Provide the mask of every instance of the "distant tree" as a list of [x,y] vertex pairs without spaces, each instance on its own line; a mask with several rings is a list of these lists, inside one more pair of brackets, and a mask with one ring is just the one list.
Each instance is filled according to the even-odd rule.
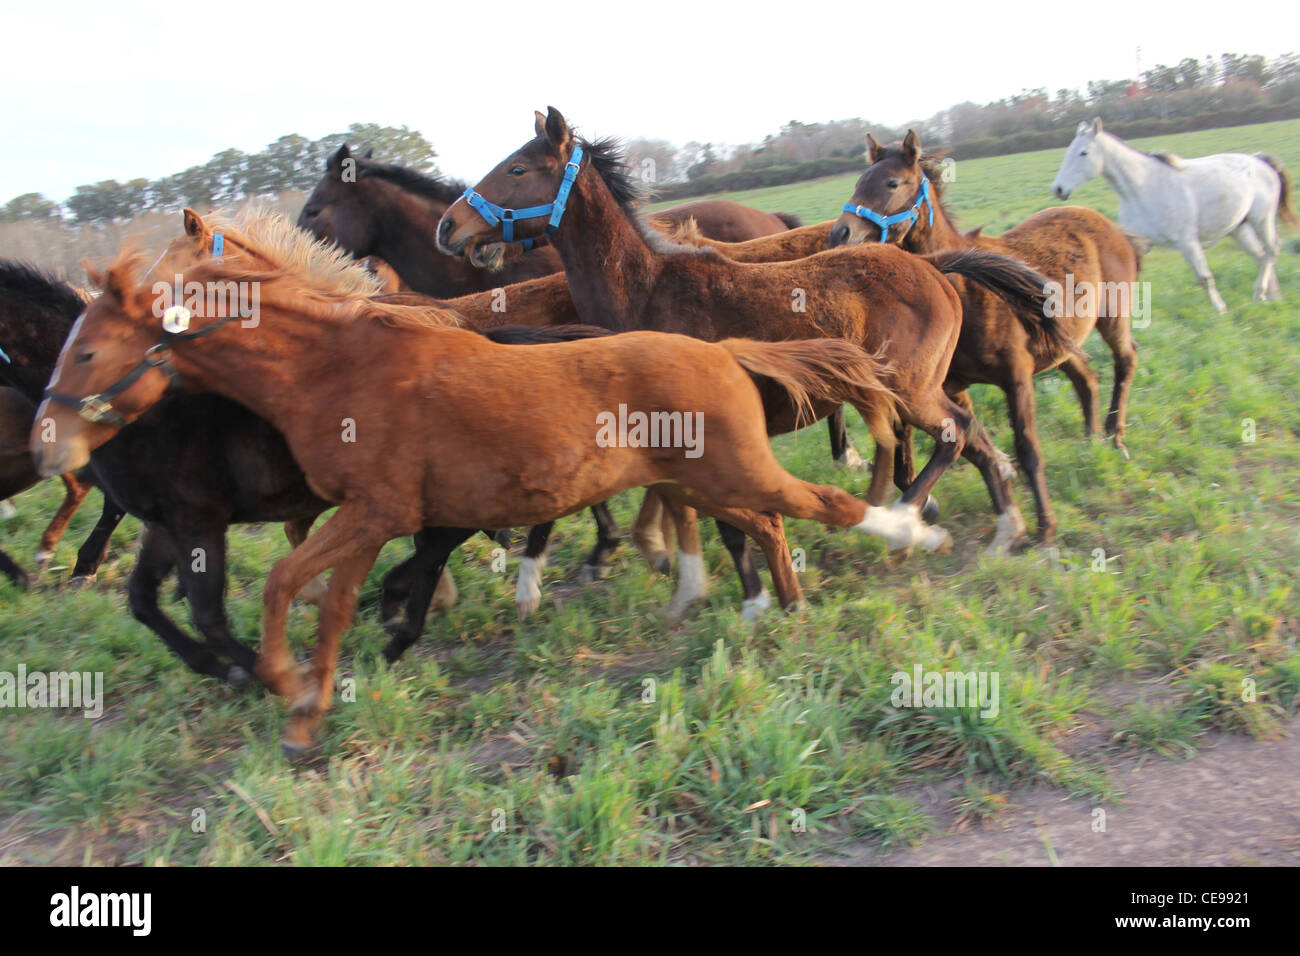
[[316,175],[313,179],[319,178],[320,169],[326,157],[346,141],[354,150],[364,151],[372,148],[375,160],[409,167],[431,176],[440,175],[435,160],[438,154],[422,134],[405,126],[393,127],[354,123],[349,126],[346,132],[324,137],[314,144]]
[[38,193],[26,193],[13,198],[0,209],[0,221],[11,222],[27,220],[42,220],[60,217],[60,206]]

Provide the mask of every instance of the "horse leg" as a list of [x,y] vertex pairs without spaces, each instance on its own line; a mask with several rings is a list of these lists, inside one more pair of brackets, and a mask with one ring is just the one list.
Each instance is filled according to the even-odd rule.
[[1132,335],[1130,316],[1125,315],[1098,317],[1097,330],[1112,352],[1115,378],[1111,402],[1105,425],[1106,435],[1111,436],[1114,447],[1128,457],[1128,452],[1123,442],[1126,425],[1126,411],[1133,380],[1138,363],[1137,347]]
[[[305,690],[287,643],[286,622],[290,601],[316,575],[362,553],[362,549],[375,555],[387,539],[376,528],[377,523],[361,503],[345,502],[324,525],[308,537],[304,542],[275,564],[268,575],[263,591],[262,645],[256,668],[257,677],[279,695],[292,702],[297,700]],[[326,614],[323,608],[318,630],[325,626]],[[350,598],[355,605],[356,594]]]
[[579,579],[583,584],[607,577],[610,571],[608,564],[609,557],[621,542],[622,534],[609,509],[607,501],[591,506],[591,512],[597,524],[597,539],[596,544],[586,562],[580,570]]
[[[310,533],[312,526],[319,514],[308,517],[296,519],[284,523],[283,529],[292,549],[300,546]],[[328,585],[322,576],[319,576],[303,588],[299,595],[303,602],[319,606]]]
[[22,590],[27,590],[30,585],[30,579],[27,573],[11,558],[2,550],[0,550],[0,572],[10,579],[15,586]]
[[1271,246],[1266,248],[1252,223],[1248,220],[1242,222],[1231,234],[1238,245],[1256,261],[1260,270],[1254,290],[1254,298],[1258,301],[1268,301],[1277,282],[1274,262],[1276,255]]
[[763,585],[747,542],[745,532],[733,525],[715,519],[715,525],[724,544],[730,554],[742,587],[742,619],[749,620],[755,619],[771,606],[771,601]]
[[1194,235],[1178,245],[1179,250],[1193,270],[1199,282],[1205,290],[1215,310],[1221,314],[1227,312],[1226,305],[1219,294],[1211,271],[1207,262],[1203,247]]
[[[793,568],[793,562],[785,537],[782,517],[779,513],[754,511],[746,509],[719,507],[706,509],[718,524],[719,528],[730,528],[732,533],[752,537],[763,550],[780,606],[788,612],[804,605],[802,592]],[[741,619],[753,622],[771,605],[765,591],[761,591],[761,600],[746,600],[742,605]]]
[[109,494],[104,492],[101,515],[93,530],[79,549],[70,582],[71,586],[78,587],[93,583],[96,577],[98,568],[106,557],[111,535],[125,516],[125,511],[112,500]]
[[81,481],[75,473],[65,473],[60,476],[65,488],[65,495],[58,509],[43,533],[34,559],[37,566],[43,568],[53,557],[55,549],[63,536],[72,517],[90,490],[94,487],[92,483]]
[[838,467],[857,470],[863,468],[866,463],[852,445],[847,432],[844,409],[841,404],[826,419],[829,435],[833,462]]
[[194,672],[234,682],[231,665],[214,654],[211,648],[193,639],[176,626],[159,607],[158,598],[161,583],[176,564],[176,552],[168,532],[160,526],[146,523],[141,534],[135,565],[128,582],[128,605],[133,617],[151,630]]
[[414,536],[415,552],[408,562],[412,575],[412,585],[407,595],[404,618],[385,626],[391,638],[382,652],[389,663],[395,662],[422,634],[429,609],[446,574],[445,565],[451,553],[462,543],[477,532],[470,529],[442,528],[424,528]]
[[709,582],[703,558],[696,510],[666,496],[659,496],[675,527],[679,545],[678,558],[678,587],[673,597],[662,613],[670,623],[680,620],[692,604],[707,600]]
[[177,574],[189,605],[192,623],[202,636],[210,650],[232,662],[226,678],[233,683],[241,683],[252,675],[257,658],[253,650],[235,637],[230,628],[224,603],[226,584],[226,526],[218,522],[206,523],[202,526],[171,531]]
[[1276,208],[1272,208],[1251,222],[1257,237],[1270,257],[1270,282],[1267,291],[1269,298],[1273,300],[1282,300],[1282,295],[1276,271],[1276,260],[1280,252],[1280,238],[1277,231],[1276,216]]
[[661,527],[665,514],[662,496],[653,489],[647,489],[643,501],[632,530],[632,537],[635,545],[652,567],[661,573],[668,574],[671,568],[671,558],[668,550],[669,542]]
[[[892,480],[900,492],[906,491],[916,478],[913,437],[913,429],[911,425],[900,422],[895,425],[896,442],[893,454]],[[939,517],[940,511],[938,501],[929,494],[921,510],[921,516],[924,521],[933,522]],[[868,494],[868,501],[873,504],[882,504],[888,482],[883,482],[878,486],[874,479]],[[878,453],[873,468],[880,468],[881,458]]]
[[521,621],[531,615],[539,606],[541,594],[540,586],[542,574],[546,565],[546,550],[554,523],[551,521],[531,528],[528,534],[524,557],[522,558],[516,589],[516,604],[518,617]]
[[1044,473],[1041,447],[1036,427],[1036,399],[1034,393],[1032,359],[1026,354],[1012,371],[1012,379],[1002,387],[1007,398],[1017,457],[1035,498],[1037,514],[1037,540],[1044,544],[1051,542],[1056,529],[1056,521],[1052,514]]
[[964,427],[966,439],[960,454],[979,468],[998,516],[997,529],[993,542],[986,549],[986,553],[995,554],[1009,549],[1025,532],[1025,523],[1019,509],[1015,506],[1011,485],[1015,475],[1014,468],[1009,457],[994,445],[988,433],[974,416],[972,404],[967,392],[954,396],[954,402],[965,419],[965,423],[955,420],[958,427]]
[[1059,367],[1072,384],[1082,409],[1084,420],[1085,437],[1099,437],[1099,379],[1095,371],[1085,359],[1077,355],[1070,355]]
[[317,641],[310,668],[301,683],[301,690],[291,704],[289,725],[281,741],[283,750],[291,759],[301,756],[316,743],[320,727],[333,702],[334,680],[342,634],[353,622],[358,593],[384,543],[372,541],[359,546],[354,542],[349,549],[351,553],[337,559],[330,577],[329,588],[321,607]]

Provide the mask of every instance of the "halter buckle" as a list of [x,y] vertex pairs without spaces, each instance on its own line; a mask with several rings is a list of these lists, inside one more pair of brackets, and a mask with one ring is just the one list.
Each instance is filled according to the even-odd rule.
[[110,416],[113,412],[111,403],[103,400],[99,394],[95,394],[82,399],[78,411],[80,415],[93,423],[97,424]]

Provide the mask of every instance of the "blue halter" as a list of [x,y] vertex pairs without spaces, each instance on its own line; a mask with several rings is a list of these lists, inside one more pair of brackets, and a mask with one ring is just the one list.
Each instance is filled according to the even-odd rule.
[[7,363],[12,364],[12,361],[2,349],[0,349],[0,359]]
[[887,242],[889,227],[904,222],[913,223],[919,219],[921,206],[925,205],[928,209],[928,223],[932,228],[934,219],[934,210],[930,195],[930,180],[923,176],[922,185],[915,201],[910,209],[885,217],[868,208],[848,203],[842,207],[842,211],[852,213],[879,226],[881,230],[880,242]]
[[503,241],[507,243],[522,244],[526,251],[534,247],[535,238],[514,239],[513,226],[516,220],[549,217],[545,235],[552,236],[560,225],[571,189],[581,166],[583,151],[581,146],[575,145],[572,155],[566,164],[564,174],[554,201],[548,204],[520,209],[505,208],[487,200],[472,188],[467,188],[463,195],[469,206],[473,209],[491,226],[502,224]]

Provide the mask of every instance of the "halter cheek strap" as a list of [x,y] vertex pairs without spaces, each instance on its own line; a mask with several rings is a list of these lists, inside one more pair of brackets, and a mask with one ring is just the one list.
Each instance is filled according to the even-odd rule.
[[471,187],[466,189],[463,195],[468,205],[478,213],[490,227],[501,223],[503,242],[522,245],[526,251],[534,247],[535,239],[531,237],[516,239],[513,230],[514,222],[520,220],[548,217],[545,235],[552,236],[560,225],[573,184],[580,169],[584,151],[581,146],[575,145],[572,155],[566,164],[564,174],[555,198],[551,203],[520,209],[513,209],[500,206],[485,199]]
[[[200,338],[239,318],[238,314],[227,316],[199,330],[188,331],[192,313],[185,306],[172,306],[163,312],[162,331],[159,342],[147,350],[139,363],[115,383],[101,392],[81,398],[46,389],[43,395],[53,402],[75,409],[80,416],[93,423],[122,428],[127,424],[126,418],[112,407],[111,400],[125,392],[149,371],[156,368],[168,377],[168,390],[178,384],[180,375],[167,357],[174,341]],[[218,232],[213,239],[213,256],[219,259],[224,248],[224,236]]]
[[880,241],[883,243],[887,241],[889,227],[905,222],[912,224],[920,218],[920,210],[923,205],[928,208],[928,223],[932,228],[934,219],[933,203],[930,197],[930,180],[923,175],[921,187],[914,203],[908,210],[888,216],[883,216],[869,208],[848,203],[842,207],[842,211],[852,213],[877,225],[881,230]]

